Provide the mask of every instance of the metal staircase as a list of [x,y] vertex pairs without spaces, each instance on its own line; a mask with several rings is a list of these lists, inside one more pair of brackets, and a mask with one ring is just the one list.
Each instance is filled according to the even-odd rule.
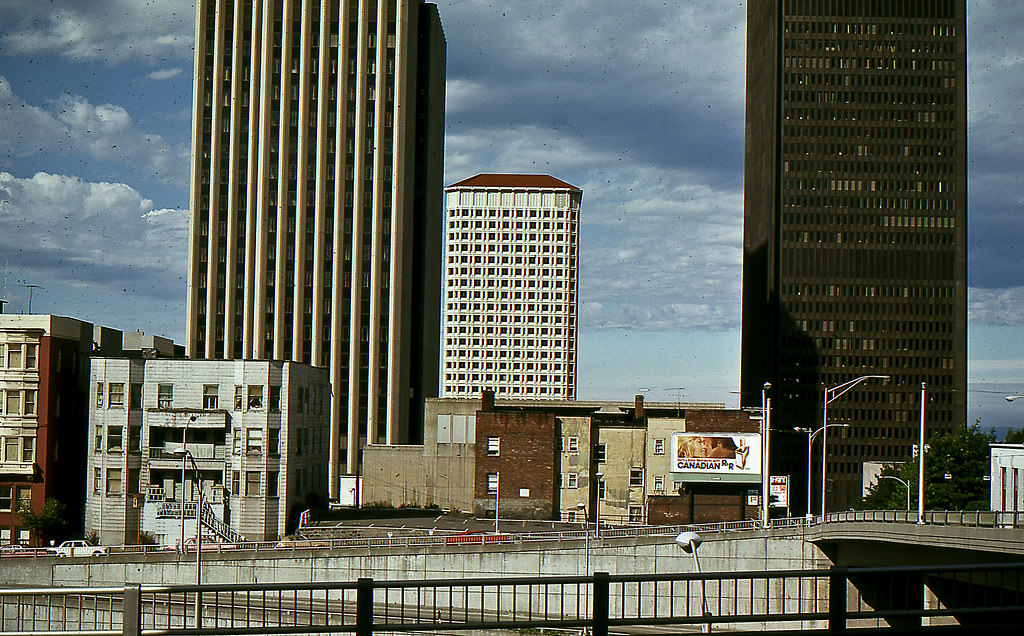
[[[226,523],[215,515],[209,503],[204,500],[200,518],[201,526],[219,542],[239,543],[244,540],[241,534],[235,531]],[[195,519],[197,515],[198,502],[164,502],[158,507],[157,518]]]

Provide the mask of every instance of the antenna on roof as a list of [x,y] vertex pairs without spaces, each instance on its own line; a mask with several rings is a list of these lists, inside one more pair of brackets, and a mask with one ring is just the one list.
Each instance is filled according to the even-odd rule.
[[44,289],[41,285],[33,284],[22,284],[29,289],[29,296],[27,308],[27,313],[31,315],[31,307],[34,289],[38,288],[40,289]]

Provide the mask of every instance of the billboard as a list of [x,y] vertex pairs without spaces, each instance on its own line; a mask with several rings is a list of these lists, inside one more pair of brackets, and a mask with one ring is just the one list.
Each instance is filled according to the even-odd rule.
[[672,436],[672,460],[670,472],[680,474],[688,481],[759,481],[761,464],[761,439],[758,433],[677,433]]

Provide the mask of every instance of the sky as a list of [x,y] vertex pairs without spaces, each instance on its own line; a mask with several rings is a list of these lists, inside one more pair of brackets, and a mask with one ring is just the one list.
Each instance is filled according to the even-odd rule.
[[[508,2],[438,0],[447,46],[445,185],[482,172],[548,173],[584,190],[580,245],[579,399],[627,399],[641,392],[650,400],[738,404],[746,4],[732,0],[689,0],[654,2],[520,0]],[[31,312],[67,315],[112,327],[184,339],[194,0],[0,0],[0,294],[12,314]],[[1024,38],[1024,3],[1007,0],[968,0],[969,205],[969,423],[979,419],[983,429],[1024,426],[1024,400],[1008,405],[1001,395],[1024,391],[1024,190]]]

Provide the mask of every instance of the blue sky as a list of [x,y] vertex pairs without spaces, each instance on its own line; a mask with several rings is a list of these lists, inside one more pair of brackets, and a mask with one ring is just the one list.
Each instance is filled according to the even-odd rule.
[[[588,399],[628,398],[643,388],[649,400],[737,402],[741,266],[745,4],[723,0],[641,3],[521,0],[510,4],[466,0],[438,3],[448,45],[445,183],[483,172],[545,172],[583,188],[579,396]],[[194,5],[192,0],[4,0],[0,5],[0,295],[14,314],[28,310],[28,284],[33,285],[32,312],[69,315],[118,328],[183,338]],[[1024,406],[1005,404],[998,393],[1024,390],[1024,216],[1022,206],[1024,107],[1024,2],[969,1],[969,147],[970,419],[987,427],[1024,426]]]

